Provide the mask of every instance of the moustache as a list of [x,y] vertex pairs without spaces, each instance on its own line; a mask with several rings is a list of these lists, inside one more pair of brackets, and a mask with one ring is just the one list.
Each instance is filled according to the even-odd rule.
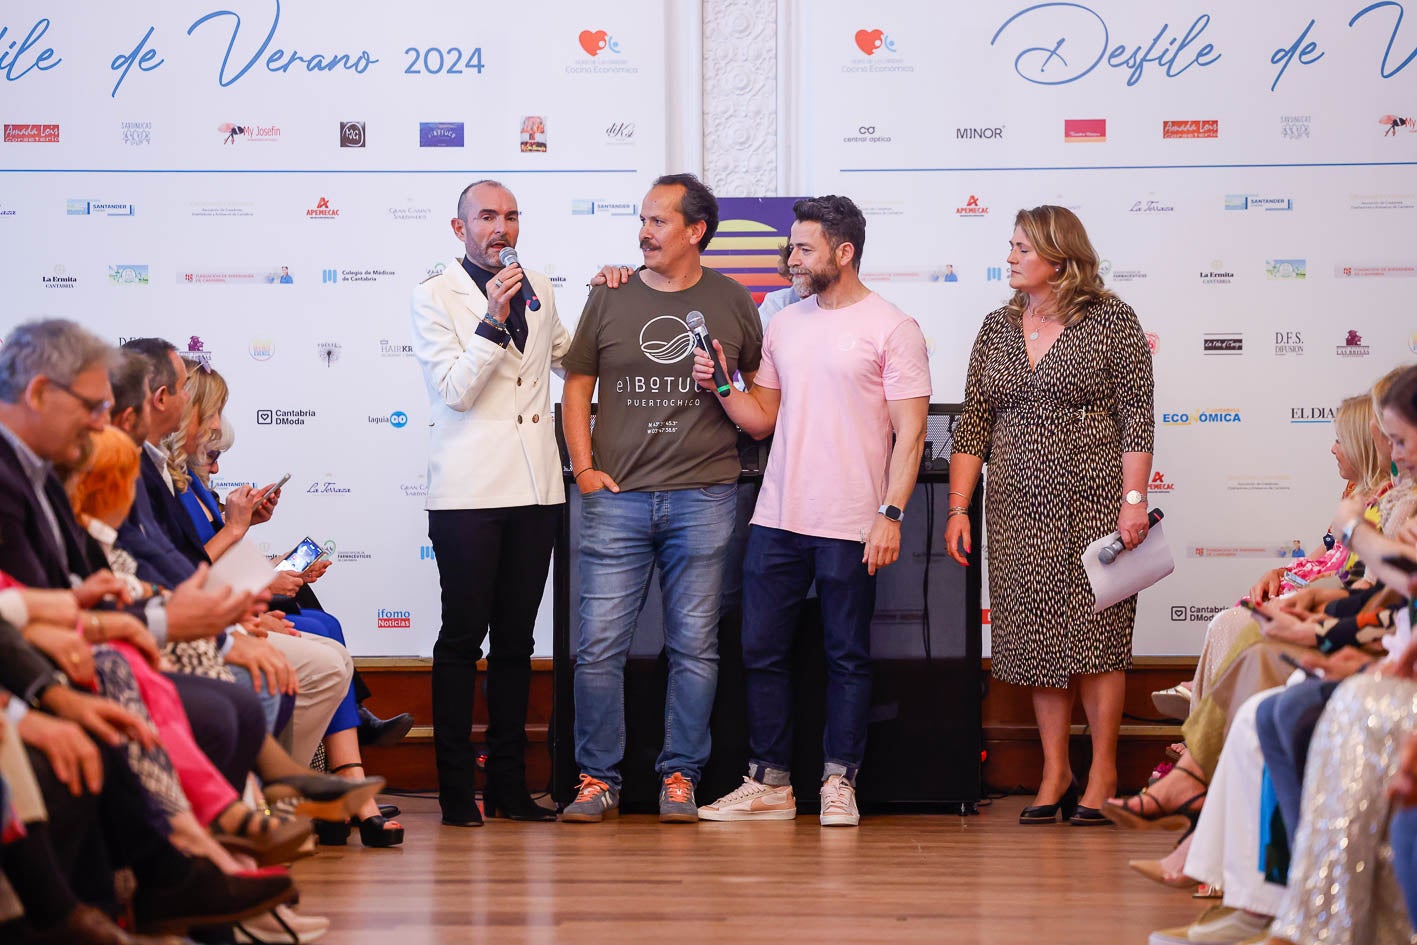
[[655,243],[649,240],[640,240],[639,247],[642,251],[649,250],[658,250],[660,247]]

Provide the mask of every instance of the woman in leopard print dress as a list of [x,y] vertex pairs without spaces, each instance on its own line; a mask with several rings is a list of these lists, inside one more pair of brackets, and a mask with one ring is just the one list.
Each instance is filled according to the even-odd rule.
[[985,461],[991,466],[986,496],[993,677],[1030,688],[1045,757],[1038,797],[1020,820],[1026,823],[1053,822],[1060,802],[1066,813],[1076,802],[1068,756],[1074,686],[1080,694],[1092,734],[1092,765],[1082,805],[1070,820],[1076,825],[1107,824],[1097,811],[1116,786],[1115,755],[1135,613],[1135,596],[1094,615],[1092,590],[1079,558],[1093,540],[1118,529],[1129,549],[1144,539],[1153,441],[1153,373],[1148,345],[1134,311],[1103,286],[1096,254],[1079,219],[1065,207],[1045,206],[1018,213],[1008,258],[1013,299],[985,318],[970,359],[964,411],[954,437],[946,545],[961,564],[972,547],[967,507]]

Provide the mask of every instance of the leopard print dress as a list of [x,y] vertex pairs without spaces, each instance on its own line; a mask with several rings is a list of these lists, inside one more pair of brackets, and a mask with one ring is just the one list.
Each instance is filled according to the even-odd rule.
[[992,636],[992,676],[1023,686],[1067,687],[1072,676],[1129,669],[1136,602],[1135,596],[1094,615],[1094,597],[1079,557],[1088,544],[1115,529],[1122,499],[1122,452],[1153,452],[1153,370],[1148,344],[1134,310],[1114,297],[1095,302],[1080,323],[1065,328],[1035,368],[1030,367],[1022,329],[1001,308],[987,315],[971,354],[963,413],[954,433],[954,451],[981,457],[988,465],[985,499]]

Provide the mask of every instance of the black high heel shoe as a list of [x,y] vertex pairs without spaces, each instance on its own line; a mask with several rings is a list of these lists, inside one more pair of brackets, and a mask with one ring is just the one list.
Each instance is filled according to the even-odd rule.
[[1034,805],[1022,809],[1018,822],[1023,825],[1032,825],[1051,824],[1057,822],[1060,811],[1063,820],[1069,820],[1077,812],[1080,789],[1075,778],[1056,804]]
[[391,829],[386,826],[390,822],[388,818],[380,815],[368,818],[351,817],[348,821],[314,821],[315,834],[321,846],[345,846],[353,828],[357,827],[363,847],[384,848],[398,846],[404,842],[405,832],[401,825]]
[[489,818],[500,817],[515,821],[556,821],[556,811],[538,805],[523,788],[519,786],[508,789],[498,789],[489,784],[483,791],[483,807],[485,816]]

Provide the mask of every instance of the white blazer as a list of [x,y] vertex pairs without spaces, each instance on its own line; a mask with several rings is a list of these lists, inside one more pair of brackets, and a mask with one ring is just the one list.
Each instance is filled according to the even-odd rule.
[[475,333],[488,302],[457,259],[414,289],[411,306],[413,349],[423,373],[431,407],[427,510],[491,508],[559,504],[565,499],[561,462],[554,431],[549,382],[551,370],[564,377],[560,361],[571,344],[571,335],[558,319],[552,286],[545,274],[526,270],[541,304],[539,312],[527,311],[528,333],[525,352],[519,352],[514,344],[503,347]]

